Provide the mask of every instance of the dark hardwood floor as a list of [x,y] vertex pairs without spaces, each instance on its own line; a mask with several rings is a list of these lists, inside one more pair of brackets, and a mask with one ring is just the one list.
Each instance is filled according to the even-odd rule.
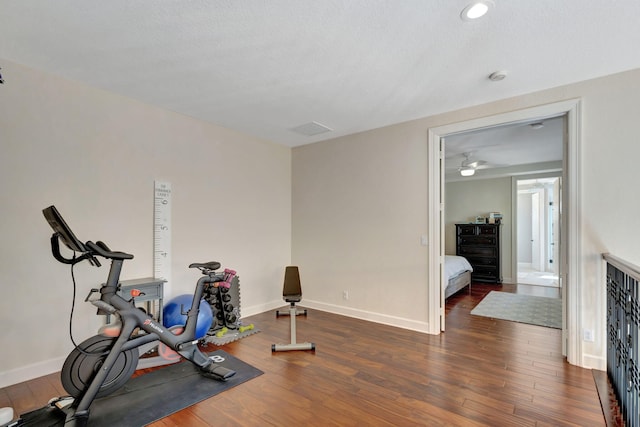
[[[604,426],[604,420],[591,371],[567,364],[561,354],[561,331],[553,329],[469,315],[471,310],[490,290],[519,291],[514,285],[492,285],[474,284],[471,296],[466,288],[450,298],[447,304],[446,333],[434,336],[309,309],[308,318],[298,317],[298,341],[314,341],[317,352],[299,352],[271,353],[271,344],[289,342],[289,318],[276,318],[273,311],[243,319],[247,323],[252,322],[261,332],[222,347],[226,351],[264,371],[264,375],[251,380],[157,422],[152,426],[279,426],[307,425],[334,426]],[[50,397],[65,394],[56,374],[0,389],[0,406],[12,406],[20,413],[43,406]]]

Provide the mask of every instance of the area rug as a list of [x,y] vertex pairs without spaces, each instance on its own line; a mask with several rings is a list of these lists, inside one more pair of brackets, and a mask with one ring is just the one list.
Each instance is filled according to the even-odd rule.
[[120,390],[112,395],[96,400],[92,406],[92,413],[89,421],[91,426],[129,426],[134,427],[146,425],[245,382],[262,374],[262,371],[248,364],[221,350],[217,350],[208,354],[217,363],[229,369],[236,371],[235,375],[226,381],[219,381],[207,378],[201,375],[191,363],[184,362],[169,366],[132,379]]
[[525,295],[495,291],[491,291],[471,312],[472,315],[487,317],[559,329],[562,329],[562,303],[560,299]]

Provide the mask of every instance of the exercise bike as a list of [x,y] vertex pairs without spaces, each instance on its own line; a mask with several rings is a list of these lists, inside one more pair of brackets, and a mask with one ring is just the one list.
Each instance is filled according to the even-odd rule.
[[[61,263],[73,265],[86,260],[99,268],[98,256],[109,260],[111,264],[107,280],[99,290],[93,288],[86,300],[98,308],[98,315],[114,315],[120,319],[121,325],[118,337],[112,337],[99,334],[84,341],[73,350],[66,359],[61,372],[62,385],[72,398],[70,403],[57,406],[66,413],[65,426],[86,426],[89,419],[90,407],[94,399],[111,394],[124,385],[135,372],[140,354],[139,347],[158,341],[198,367],[200,374],[216,380],[225,381],[234,375],[234,371],[217,364],[199,349],[195,334],[200,301],[206,287],[224,280],[224,276],[214,273],[220,266],[219,262],[194,263],[188,267],[200,269],[202,275],[197,282],[191,307],[186,314],[187,318],[185,325],[177,330],[165,327],[135,305],[133,300],[128,301],[117,294],[120,274],[124,261],[132,259],[133,255],[112,250],[102,241],[81,243],[53,205],[43,210],[43,214],[54,231],[50,241],[53,257]],[[60,251],[60,241],[75,254],[70,258],[64,257]],[[99,293],[99,298],[91,298],[94,293]]]

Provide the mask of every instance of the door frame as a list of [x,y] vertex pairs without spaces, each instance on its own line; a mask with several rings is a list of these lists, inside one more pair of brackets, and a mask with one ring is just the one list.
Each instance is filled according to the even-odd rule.
[[[529,174],[521,175],[512,177],[512,211],[513,215],[512,222],[512,244],[512,269],[514,280],[517,281],[518,265],[519,254],[518,249],[519,236],[518,235],[518,217],[517,213],[519,208],[518,203],[518,181],[523,180],[545,178],[559,178],[559,181],[562,182],[563,172],[547,172],[549,173]],[[566,226],[562,212],[556,213],[560,218],[557,225],[557,232]],[[553,254],[554,263],[556,263],[556,269],[558,272],[558,276],[560,276],[560,270],[562,267],[560,257]],[[560,208],[564,202],[560,196],[560,192],[554,196],[560,198],[556,204],[556,208]],[[557,237],[557,242],[553,249],[557,247],[561,251],[563,242]],[[546,262],[545,267],[549,265]]]
[[567,237],[563,240],[562,250],[565,255],[560,279],[564,294],[563,299],[566,309],[566,321],[563,327],[563,350],[569,363],[579,366],[582,359],[580,306],[581,292],[579,285],[582,266],[580,239],[581,221],[580,208],[580,158],[579,153],[581,134],[581,99],[567,100],[436,127],[428,129],[428,189],[429,215],[428,222],[429,244],[428,267],[428,333],[439,334],[444,327],[445,312],[442,297],[442,287],[446,286],[444,272],[444,196],[441,165],[444,154],[440,148],[441,139],[449,135],[485,128],[489,128],[537,119],[542,119],[566,115],[566,129],[563,166],[563,181],[566,200],[564,210],[567,226],[562,235]]

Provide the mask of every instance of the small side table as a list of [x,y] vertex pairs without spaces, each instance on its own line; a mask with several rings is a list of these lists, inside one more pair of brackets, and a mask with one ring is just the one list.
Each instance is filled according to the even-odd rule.
[[[153,278],[139,278],[141,279],[124,280],[120,282],[120,287],[118,293],[122,298],[129,300],[132,299],[131,292],[134,289],[140,290],[141,294],[135,298],[135,304],[144,303],[145,311],[160,323],[162,323],[163,301],[163,285],[166,280]],[[107,314],[107,323],[110,323],[110,316]],[[157,304],[153,303],[157,300]]]

